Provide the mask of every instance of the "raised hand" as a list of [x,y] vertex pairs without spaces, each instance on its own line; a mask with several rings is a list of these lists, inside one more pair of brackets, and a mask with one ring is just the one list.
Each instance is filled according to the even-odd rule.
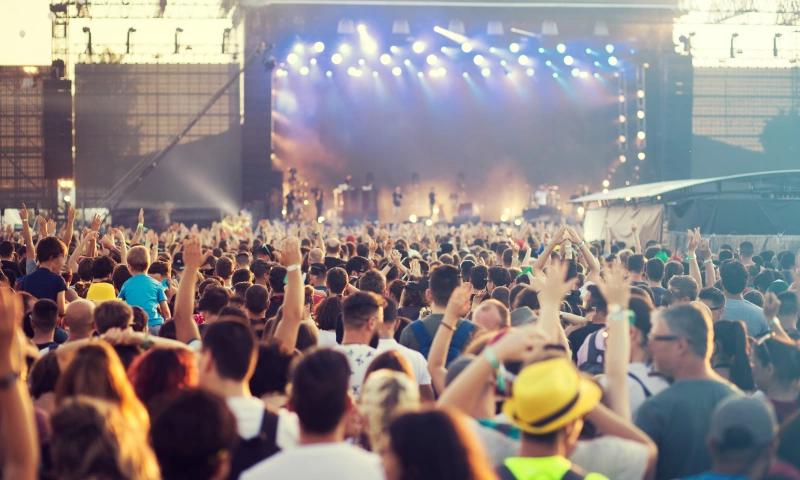
[[459,319],[467,315],[471,311],[470,298],[472,289],[471,284],[463,284],[454,290],[447,304],[445,315]]
[[369,256],[373,257],[378,248],[378,244],[374,240],[370,239],[368,244],[368,248]]
[[77,210],[71,205],[70,205],[68,210],[67,219],[68,223],[72,224],[74,221],[76,216]]
[[638,233],[639,227],[637,223],[633,222],[631,225],[631,231],[634,235]]
[[569,280],[566,279],[568,271],[568,262],[563,262],[558,264],[551,266],[551,273],[547,277],[546,281],[543,282],[535,278],[530,285],[536,289],[540,303],[547,303],[559,305],[569,292],[573,290],[577,280],[576,278]]
[[96,232],[99,231],[100,226],[102,222],[102,218],[99,214],[95,214],[92,220],[91,225],[91,230]]
[[22,207],[22,208],[19,212],[20,217],[23,222],[27,222],[28,220],[28,211],[26,206],[23,202]]
[[138,224],[140,225],[144,225],[144,213],[143,208],[140,208],[138,215]]
[[[488,294],[488,290],[484,289],[477,292],[475,294],[472,300],[472,310],[476,309]],[[471,284],[464,284],[470,286],[470,292],[471,290]]]
[[698,250],[699,256],[703,261],[708,260],[712,258],[712,252],[710,248],[710,244],[708,239],[701,239],[699,243]]
[[186,270],[199,270],[205,260],[202,254],[200,242],[198,238],[194,236],[192,236],[186,240],[183,245],[183,259]]
[[418,260],[412,260],[411,265],[411,276],[414,277],[421,277],[422,275],[420,265]]
[[23,307],[21,297],[17,296],[11,288],[0,288],[0,364],[2,364],[4,369],[20,373],[22,361],[18,331],[22,324]]
[[43,238],[47,236],[46,224],[46,220],[40,215],[39,214],[36,218],[36,224],[38,233],[40,238]]
[[598,288],[602,295],[608,305],[616,304],[621,305],[625,308],[628,306],[631,294],[630,285],[630,280],[626,279],[619,266],[615,266],[605,271],[604,276],[598,284]]
[[764,297],[763,313],[765,318],[768,322],[772,321],[777,315],[781,305],[781,303],[777,296],[773,292],[768,292]]
[[46,221],[46,231],[48,236],[55,235],[56,231],[56,223],[54,220],[50,219]]
[[700,240],[700,236],[699,227],[694,230],[687,230],[687,254],[692,255],[695,253],[699,245]]
[[301,264],[302,260],[302,254],[300,250],[300,242],[296,236],[290,236],[283,240],[281,249],[282,253],[282,264],[287,267]]

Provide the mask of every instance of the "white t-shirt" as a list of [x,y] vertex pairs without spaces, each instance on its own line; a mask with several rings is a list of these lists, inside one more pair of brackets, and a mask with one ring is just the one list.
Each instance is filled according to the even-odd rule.
[[569,460],[587,471],[602,474],[610,479],[619,480],[641,480],[644,475],[648,459],[648,451],[645,445],[630,440],[609,436],[605,436],[587,441],[579,441]]
[[332,331],[318,330],[318,347],[323,348],[334,348],[338,346],[338,344],[336,341],[336,332]]
[[398,351],[408,360],[412,367],[418,385],[430,385],[432,381],[428,369],[428,365],[426,359],[421,353],[399,344],[392,338],[380,339],[377,349],[379,354],[387,351],[394,350]]
[[307,445],[301,445],[289,450],[284,450],[258,463],[241,474],[240,480],[304,479],[347,480],[384,480],[384,473],[379,456],[342,442],[334,443]]
[[377,350],[365,344],[350,344],[348,345],[337,345],[334,349],[343,353],[347,356],[351,369],[349,386],[351,392],[356,399],[359,396],[366,372],[370,364],[379,353]]
[[[654,372],[652,368],[646,364],[638,362],[629,364],[628,369],[629,374],[626,379],[626,382],[628,390],[631,413],[633,416],[638,409],[647,399],[658,394],[670,386],[667,380],[658,375],[653,375]],[[605,389],[607,385],[605,376],[600,376],[600,385]],[[643,384],[650,393],[649,398],[641,385]],[[642,381],[640,384],[637,380]],[[632,374],[636,379],[632,378]]]
[[[237,429],[239,436],[246,440],[253,438],[259,434],[265,411],[265,404],[260,399],[253,397],[228,397],[226,402],[237,421]],[[280,409],[278,413],[279,417],[276,438],[276,445],[283,450],[294,447],[299,443],[299,421],[297,415],[285,409]]]

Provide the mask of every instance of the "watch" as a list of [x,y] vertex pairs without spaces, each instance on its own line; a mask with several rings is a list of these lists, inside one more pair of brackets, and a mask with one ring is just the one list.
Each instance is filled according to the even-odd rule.
[[14,385],[19,377],[19,373],[11,372],[0,378],[0,389],[7,389]]

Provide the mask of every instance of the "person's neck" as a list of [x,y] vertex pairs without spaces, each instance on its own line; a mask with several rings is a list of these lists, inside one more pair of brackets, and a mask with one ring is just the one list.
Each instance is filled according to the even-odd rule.
[[533,441],[523,438],[520,449],[520,457],[536,458],[558,456],[566,457],[567,447],[564,441],[557,440],[551,444],[547,443]]
[[741,258],[741,263],[746,266],[754,263],[752,259],[752,255],[751,257],[747,257],[743,256]]
[[82,340],[91,338],[93,333],[91,331],[85,334],[79,334],[72,331],[68,332],[68,337],[65,343],[68,343]]
[[223,278],[223,286],[227,287],[232,286],[232,285],[231,281],[232,277],[227,277],[229,278]]
[[199,312],[203,317],[204,324],[205,323],[212,323],[218,320],[219,318],[219,314],[212,314],[208,312]]
[[790,402],[796,400],[800,394],[800,385],[796,382],[791,382],[788,384],[782,384],[778,382],[773,382],[766,390],[767,397],[773,400],[779,401]]
[[394,327],[393,329],[394,322],[392,322],[389,326],[385,328],[381,328],[379,332],[379,338],[382,339],[393,339],[394,337]]
[[431,313],[433,314],[437,314],[444,315],[446,311],[446,306],[439,306],[435,304],[432,304],[431,309]]
[[716,373],[712,368],[708,360],[694,356],[689,356],[678,369],[673,376],[675,381],[684,380],[701,380],[726,381]]
[[605,324],[606,322],[606,314],[601,312],[596,312],[591,322],[593,324]]
[[641,348],[637,345],[634,345],[632,341],[631,346],[631,350],[630,363],[642,363],[646,364],[649,363],[650,359],[645,349]]
[[735,294],[730,293],[726,291],[724,291],[725,298],[728,300],[744,300],[743,295],[743,293]]
[[654,287],[663,288],[661,282],[659,281],[654,281],[648,280],[647,282],[649,287]]
[[63,266],[62,262],[55,260],[49,261],[40,263],[40,267],[47,269],[53,273],[60,274]]
[[35,331],[33,338],[34,343],[39,344],[49,343],[54,341],[54,330],[47,332],[39,331]]
[[793,331],[797,330],[797,321],[798,321],[797,317],[788,316],[778,316],[779,321],[782,327],[786,331]]
[[326,287],[324,280],[320,281],[315,281],[312,283],[313,287]]
[[255,283],[256,285],[260,285],[266,288],[268,287],[268,279],[256,279]]
[[306,431],[301,426],[299,436],[299,445],[315,445],[335,443],[343,442],[345,438],[345,433],[344,422],[340,422],[334,430],[328,433],[320,434]]
[[741,477],[754,480],[763,478],[767,470],[767,465],[764,464],[759,456],[759,458],[747,465],[738,463],[726,464],[715,462],[710,472],[713,474]]
[[96,283],[107,282],[111,281],[111,275],[108,275],[108,276],[101,278],[94,278],[92,279],[92,283]]
[[270,294],[270,298],[279,297],[283,297],[285,292],[278,292],[274,290],[272,290]]
[[208,385],[204,385],[205,388],[215,394],[223,398],[242,397],[252,397],[248,383],[225,379],[218,378],[217,376],[216,381],[212,382]]
[[355,344],[363,344],[368,345],[373,337],[373,332],[366,328],[359,330],[349,330],[345,329],[344,334],[342,340],[342,345]]
[[630,272],[630,278],[631,282],[643,282],[642,275],[642,273],[636,272]]
[[258,313],[251,312],[250,310],[247,310],[248,319],[253,320],[260,320],[264,318],[266,313],[266,310],[263,311]]
[[12,261],[12,257],[8,256],[10,257],[1,257],[0,255],[0,261]]
[[147,274],[143,271],[130,270],[130,272],[132,276],[140,275],[144,275]]

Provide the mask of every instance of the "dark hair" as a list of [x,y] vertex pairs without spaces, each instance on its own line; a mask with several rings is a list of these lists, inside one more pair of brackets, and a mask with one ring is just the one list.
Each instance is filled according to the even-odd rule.
[[100,279],[105,278],[113,274],[117,266],[117,263],[109,257],[105,256],[100,256],[102,257],[95,258],[91,267],[91,274],[93,279]]
[[468,426],[456,415],[445,410],[432,410],[428,411],[402,414],[393,420],[388,429],[391,448],[402,466],[401,480],[474,480],[492,477],[476,438],[470,431]]
[[349,280],[348,273],[343,269],[339,267],[329,269],[326,275],[326,284],[329,288],[332,294],[341,295],[347,287]]
[[376,315],[379,309],[386,307],[387,304],[384,298],[372,292],[357,292],[347,297],[343,303],[343,320],[344,326],[357,330],[363,328],[370,318]]
[[127,370],[128,376],[135,392],[144,405],[148,406],[153,398],[163,393],[176,392],[186,387],[192,387],[197,385],[198,379],[197,365],[193,353],[187,349],[169,348],[154,348],[135,358]]
[[689,298],[689,300],[693,301],[697,299],[698,291],[698,286],[696,281],[693,277],[686,275],[674,275],[670,279],[667,285],[677,291],[677,299],[685,298]]
[[120,291],[126,281],[132,277],[132,275],[126,265],[117,265],[113,271],[111,280],[115,290]]
[[594,308],[598,313],[607,313],[607,304],[605,299],[599,289],[598,285],[587,285],[587,291],[591,294],[587,303],[587,308],[590,310]]
[[501,266],[495,266],[488,269],[488,277],[490,282],[497,286],[508,286],[511,282],[511,276],[508,270]]
[[11,257],[14,252],[14,244],[10,241],[6,240],[1,242],[0,243],[0,257]]
[[718,253],[718,258],[720,262],[724,262],[727,260],[731,260],[735,257],[734,256],[733,252],[730,250],[724,249],[726,250],[720,250],[719,255]]
[[244,296],[246,309],[253,314],[260,314],[267,309],[269,295],[267,289],[261,285],[249,285]]
[[533,288],[527,287],[523,287],[517,294],[512,307],[512,311],[522,307],[527,307],[535,311],[540,309],[540,304],[538,298],[538,293]]
[[374,268],[364,273],[358,280],[358,290],[375,293],[382,296],[386,288],[386,281],[382,273]]
[[254,335],[250,327],[239,322],[233,321],[217,321],[206,326],[202,341],[202,349],[209,352],[220,377],[236,381],[248,381],[256,362],[256,343]]
[[197,310],[201,312],[208,312],[215,315],[220,313],[220,312],[228,303],[230,299],[230,291],[224,287],[211,285],[205,289],[202,296],[199,300]]
[[751,290],[753,291],[748,292],[743,296],[744,300],[745,300],[763,309],[764,298],[762,293],[756,290]]
[[739,247],[739,251],[742,256],[747,257],[752,257],[754,252],[754,247],[752,243],[748,241],[744,241],[740,243]]
[[215,266],[216,274],[222,278],[228,278],[232,276],[234,267],[234,262],[228,257],[223,256],[218,259]]
[[342,313],[343,305],[342,297],[336,296],[324,298],[320,303],[317,304],[314,317],[320,330],[328,331],[332,331],[336,329],[336,318]]
[[236,299],[241,300],[244,304],[246,292],[253,283],[249,282],[237,282],[239,283],[234,283],[231,291],[232,295],[231,296],[231,300]]
[[101,303],[94,309],[94,320],[97,332],[101,334],[112,328],[117,328],[124,329],[131,325],[133,318],[133,312],[131,306],[120,300],[109,300]]
[[162,479],[167,480],[182,480],[186,479],[209,480],[218,472],[220,463],[233,452],[239,441],[236,419],[223,399],[211,393],[199,389],[189,388],[163,398],[161,404],[155,409],[151,430],[151,443],[161,469]]
[[370,374],[378,370],[384,369],[398,372],[406,374],[414,381],[415,377],[413,368],[408,360],[403,355],[399,350],[387,350],[375,357],[369,365],[365,373],[364,380],[365,383]]
[[348,407],[350,400],[348,392],[349,387],[350,367],[347,357],[340,352],[328,349],[320,349],[308,354],[298,362],[292,373],[291,405],[299,420],[301,426],[304,431],[320,434],[326,434],[337,428]]
[[476,290],[481,290],[485,289],[488,282],[489,275],[488,274],[488,268],[483,265],[477,265],[471,269],[470,274],[470,282]]
[[748,275],[747,271],[741,262],[735,260],[722,264],[720,267],[720,274],[723,286],[726,292],[732,294],[739,294],[743,292],[747,285]]
[[665,265],[663,261],[659,258],[650,258],[646,263],[645,268],[645,272],[647,276],[648,280],[655,282],[661,282],[664,276],[665,272]]
[[316,325],[308,321],[302,321],[298,326],[298,333],[295,345],[296,350],[303,352],[311,347],[316,347],[318,343],[318,334]]
[[210,277],[201,281],[197,288],[197,294],[202,297],[206,289],[213,286],[222,287],[222,283],[220,281],[217,277]]
[[434,304],[438,306],[446,306],[454,290],[461,285],[461,280],[459,271],[456,267],[448,265],[442,265],[431,272],[429,279],[429,288]]
[[254,279],[254,275],[249,269],[245,268],[241,268],[236,270],[233,274],[231,278],[231,282],[234,286],[240,283],[248,282],[246,283],[252,283]]
[[367,271],[370,267],[369,259],[368,261],[365,257],[355,256],[348,260],[345,266],[345,269],[349,276],[354,270],[358,276],[359,275]]
[[149,315],[142,308],[137,306],[131,307],[133,314],[132,327],[134,331],[139,332],[144,332],[148,326],[149,320]]
[[778,313],[779,316],[787,316],[795,318],[794,327],[797,323],[798,311],[798,297],[796,293],[791,291],[786,291],[779,294],[777,297],[781,304]]
[[706,300],[710,301],[715,309],[719,309],[725,307],[725,297],[723,292],[718,289],[714,287],[705,287],[698,293],[697,298],[701,300]]
[[61,240],[56,237],[47,237],[40,240],[36,246],[36,258],[38,262],[46,262],[58,257],[58,256],[62,255],[66,256],[68,252],[68,248]]
[[632,296],[629,301],[629,309],[634,312],[633,327],[636,328],[642,335],[642,341],[641,346],[645,346],[647,343],[647,338],[652,327],[652,322],[651,317],[655,308],[650,300],[642,297]]
[[775,279],[774,272],[771,270],[765,270],[760,273],[754,277],[753,284],[754,288],[759,291],[763,293],[767,292],[769,287]]
[[171,272],[171,268],[169,263],[160,260],[156,260],[151,263],[148,269],[147,274],[159,274],[166,278],[170,276]]
[[[780,261],[780,266],[782,270],[790,270],[795,266],[796,262],[796,257],[794,253],[788,251],[783,255],[781,256]],[[38,246],[37,248],[37,256],[38,254]]]
[[730,367],[730,381],[743,391],[752,391],[756,389],[754,384],[748,351],[748,343],[746,329],[744,323],[739,321],[720,320],[714,324],[713,328],[715,345],[722,350],[723,354],[732,359]]
[[644,256],[640,254],[633,254],[628,257],[627,262],[627,269],[631,272],[642,273],[645,267]]
[[684,268],[682,264],[674,261],[670,261],[665,265],[664,272],[664,277],[662,280],[662,285],[664,288],[668,288],[669,281],[673,276],[680,275],[684,275]]
[[509,303],[510,295],[510,290],[505,287],[496,287],[492,293],[491,298],[497,300],[501,303],[507,308],[511,307]]
[[258,356],[254,372],[248,383],[253,396],[258,397],[272,393],[285,394],[289,383],[289,376],[291,364],[294,358],[300,355],[297,350],[291,350],[278,341],[272,340],[266,345],[261,345],[258,350]]
[[78,281],[88,282],[92,280],[93,276],[92,273],[92,269],[95,259],[93,258],[87,257],[82,259],[78,265],[77,275],[78,277]]
[[55,387],[60,375],[60,370],[57,356],[55,350],[51,350],[46,354],[39,358],[32,366],[28,379],[31,396],[35,399],[46,393],[55,392]]
[[285,289],[285,285],[284,281],[287,275],[287,268],[278,265],[273,267],[270,271],[269,276],[269,283],[270,287],[274,293],[284,293]]
[[391,281],[388,285],[386,289],[392,297],[393,296],[399,302],[405,289],[406,282],[400,279]]
[[756,345],[754,348],[755,357],[765,366],[772,364],[774,369],[773,379],[779,383],[783,384],[787,384],[795,382],[800,378],[800,351],[797,342],[776,337],[766,338],[762,343]]
[[47,299],[40,299],[34,304],[31,318],[31,322],[35,330],[42,331],[51,331],[56,328],[58,320],[58,309],[57,305],[54,301]]

